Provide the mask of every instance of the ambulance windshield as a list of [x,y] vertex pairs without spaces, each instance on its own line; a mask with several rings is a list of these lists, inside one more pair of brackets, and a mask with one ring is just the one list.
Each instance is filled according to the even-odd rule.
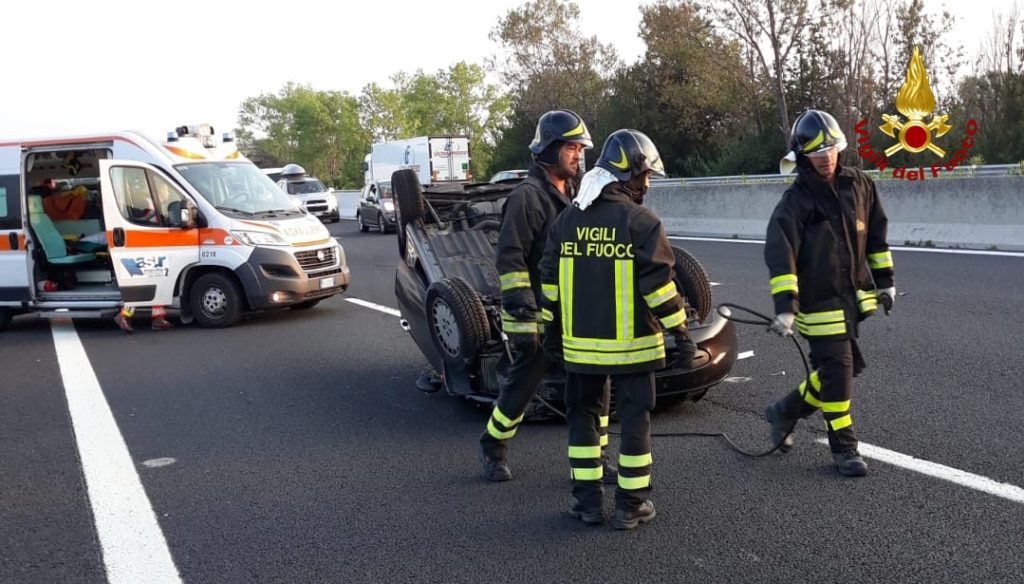
[[250,216],[273,212],[279,214],[283,212],[293,212],[298,215],[304,213],[264,172],[249,162],[218,162],[180,164],[176,167],[190,184],[205,198],[217,208],[227,213]]

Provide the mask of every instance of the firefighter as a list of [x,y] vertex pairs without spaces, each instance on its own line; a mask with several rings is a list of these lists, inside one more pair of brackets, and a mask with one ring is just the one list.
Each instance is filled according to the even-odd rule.
[[[765,413],[773,443],[778,444],[800,419],[822,410],[833,460],[838,472],[846,476],[865,476],[868,466],[859,453],[851,415],[852,381],[866,366],[857,342],[859,323],[875,312],[880,301],[888,314],[895,299],[893,260],[887,244],[887,219],[873,181],[861,171],[838,164],[838,155],[848,144],[834,117],[825,112],[811,109],[801,114],[793,124],[789,144],[791,150],[779,165],[784,174],[795,167],[798,175],[775,208],[767,229],[765,252],[776,316],[769,329],[783,336],[792,336],[793,323],[809,343],[812,372],[795,390],[767,407]],[[793,449],[794,439],[789,435],[778,450],[784,453]]]
[[[507,443],[515,434],[548,366],[539,338],[541,290],[538,265],[545,246],[549,225],[574,196],[583,150],[593,146],[590,133],[581,117],[569,110],[552,110],[541,116],[529,148],[534,159],[526,179],[511,192],[505,205],[498,243],[496,264],[502,292],[502,326],[512,348],[512,362],[485,430],[481,436],[479,457],[485,479],[498,482],[510,480],[512,476],[507,460]],[[603,425],[607,429],[607,415]]]
[[672,334],[677,349],[673,365],[686,368],[691,364],[696,348],[688,333],[686,305],[674,282],[674,256],[659,218],[641,205],[652,175],[664,176],[662,160],[652,140],[637,130],[618,130],[608,137],[594,169],[584,176],[578,198],[552,224],[541,265],[544,305],[542,314],[549,336],[561,338],[562,357],[566,371],[566,402],[569,431],[568,453],[573,481],[568,513],[586,523],[598,524],[604,521],[599,425],[606,406],[603,388],[610,375],[616,391],[617,409],[622,429],[613,528],[632,529],[655,518],[655,509],[648,497],[651,489],[652,454],[650,436],[650,413],[656,403],[654,371],[666,365],[666,347],[662,328]]

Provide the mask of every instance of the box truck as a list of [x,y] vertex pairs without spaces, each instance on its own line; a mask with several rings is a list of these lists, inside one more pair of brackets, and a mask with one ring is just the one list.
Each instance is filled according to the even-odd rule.
[[409,168],[415,172],[423,186],[440,182],[472,180],[470,169],[469,137],[465,136],[425,136],[408,139],[374,144],[370,156],[363,162],[367,186],[371,183],[390,182],[392,173],[397,170]]

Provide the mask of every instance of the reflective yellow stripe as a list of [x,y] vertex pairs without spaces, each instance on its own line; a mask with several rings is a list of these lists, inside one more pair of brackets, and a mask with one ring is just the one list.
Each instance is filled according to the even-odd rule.
[[601,434],[599,438],[599,443],[601,447],[604,447],[608,445],[608,443],[609,439],[607,434]]
[[652,454],[648,453],[639,455],[628,455],[619,453],[619,466],[626,468],[640,468],[653,464]]
[[519,424],[524,418],[525,412],[515,419],[511,419],[498,409],[496,406],[492,411],[492,416],[505,427],[512,428]]
[[570,445],[568,448],[568,457],[576,459],[591,459],[600,458],[601,454],[601,446],[574,446]]
[[[808,391],[806,384],[807,383],[806,378],[799,386],[799,392],[805,402],[814,407],[819,409],[822,407],[823,403],[813,395],[811,391]],[[814,390],[820,392],[821,387],[819,375],[818,371],[816,370],[811,373],[810,378],[811,384]]]
[[797,313],[796,318],[797,328],[803,334],[807,336],[824,336],[846,334],[845,316],[842,310],[834,310],[814,313]]
[[507,333],[530,333],[537,334],[539,331],[539,324],[535,322],[510,320],[503,319],[502,323],[503,331]]
[[684,307],[675,313],[661,319],[661,323],[665,329],[673,329],[686,322],[686,312]]
[[563,335],[567,337],[572,334],[573,327],[572,316],[573,292],[574,259],[562,257],[559,261],[559,283],[561,316]]
[[858,290],[857,295],[860,312],[865,313],[877,310],[878,302],[875,293],[866,291]]
[[563,352],[566,361],[578,364],[601,365],[624,365],[642,363],[663,359],[665,355],[663,346],[652,349],[619,353],[598,353],[583,351],[572,351],[567,348]]
[[542,308],[541,313],[542,320],[545,322],[551,322],[554,320],[552,312],[546,308]]
[[824,135],[822,131],[819,130],[819,132],[816,137],[809,142],[803,147],[802,152],[806,153],[824,142]]
[[572,468],[572,477],[574,480],[585,481],[592,481],[601,480],[603,476],[603,468],[599,466],[594,468]]
[[621,351],[661,347],[664,347],[664,336],[659,334],[626,340],[606,339],[566,336],[562,338],[566,348],[582,350],[607,351]]
[[634,334],[633,326],[634,322],[633,314],[634,310],[634,303],[633,266],[631,260],[617,260],[614,264],[614,274],[617,292],[615,298],[616,322],[616,339],[624,340],[633,338]]
[[618,480],[618,488],[626,490],[634,490],[646,488],[650,486],[651,476],[647,475],[639,477],[626,477],[619,473]]
[[607,428],[609,424],[610,417],[608,416],[599,416],[599,426],[603,429]]
[[848,414],[833,420],[826,420],[827,427],[830,427],[832,431],[837,431],[852,425],[852,416]]
[[784,274],[770,279],[771,294],[774,295],[787,290],[798,294],[798,280],[796,274]]
[[847,401],[831,402],[822,402],[821,406],[822,412],[837,413],[849,411],[851,404],[851,400],[845,400]]
[[870,254],[867,257],[868,262],[871,269],[874,270],[889,268],[893,268],[893,259],[890,251],[884,251],[886,252],[881,252]]
[[798,331],[807,336],[822,336],[841,335],[846,333],[845,322],[831,324],[807,325],[797,322]]
[[520,288],[530,288],[531,284],[530,277],[528,272],[512,272],[500,275],[501,290],[504,291]]
[[554,284],[548,284],[544,283],[546,284],[542,284],[542,292],[545,298],[553,302],[558,302],[558,286]]
[[678,293],[674,282],[670,282],[650,294],[643,296],[648,306],[653,309],[667,301]]
[[494,420],[493,418],[488,421],[487,429],[488,433],[493,437],[499,440],[504,440],[512,438],[516,432],[516,428],[506,431],[499,430],[494,424]]

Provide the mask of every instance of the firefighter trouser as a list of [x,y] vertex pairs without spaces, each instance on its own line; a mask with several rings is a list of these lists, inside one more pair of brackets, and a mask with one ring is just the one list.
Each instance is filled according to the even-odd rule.
[[[543,351],[539,348],[535,351],[515,351],[513,361],[485,430],[480,439],[484,454],[493,460],[505,460],[507,453],[507,441],[513,437],[524,417],[526,409],[543,379],[547,364]],[[600,420],[600,444],[603,449],[608,443],[607,431],[609,420],[607,405],[610,400],[610,385],[605,385],[604,390],[604,406]]]
[[[587,509],[601,509],[603,492],[602,479],[603,474],[601,445],[607,434],[601,430],[602,418],[607,421],[608,398],[607,375],[583,374],[568,372],[566,380],[566,400],[569,435],[568,453],[572,476],[572,495]],[[651,488],[652,461],[650,435],[650,414],[655,404],[655,382],[653,373],[612,375],[612,380],[616,389],[617,409],[621,426],[621,441],[618,465],[618,488],[616,494],[616,507],[634,511],[647,497]]]
[[812,368],[810,378],[801,382],[798,388],[780,400],[782,414],[788,420],[804,418],[821,409],[824,418],[830,446],[833,453],[855,450],[859,444],[852,424],[851,405],[853,378],[862,371],[865,365],[856,340],[826,340],[808,339],[810,346],[810,357]]

